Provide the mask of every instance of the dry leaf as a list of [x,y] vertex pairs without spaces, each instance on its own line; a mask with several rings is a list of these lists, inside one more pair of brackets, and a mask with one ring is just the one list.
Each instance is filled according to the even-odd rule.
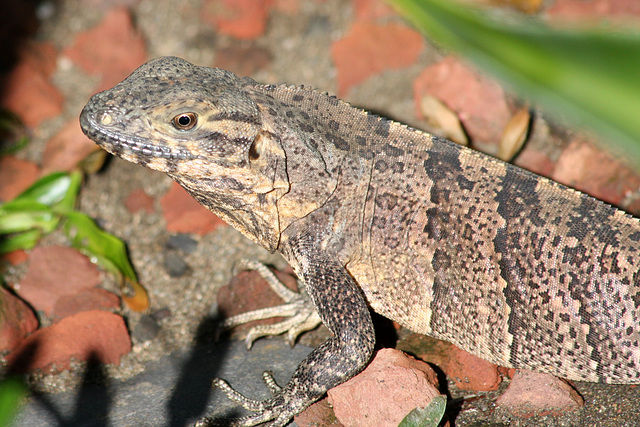
[[88,154],[79,164],[80,168],[86,173],[90,174],[97,173],[101,169],[105,162],[108,154],[105,150],[101,149],[96,145],[96,150]]
[[435,129],[437,133],[461,145],[468,146],[468,138],[456,113],[446,106],[438,99],[429,95],[423,95],[420,106],[422,114],[429,125]]
[[511,160],[522,147],[526,139],[530,125],[531,117],[529,110],[526,107],[519,110],[510,120],[503,131],[498,149],[497,157],[502,160],[507,161]]
[[127,281],[131,286],[133,290],[133,296],[129,296],[122,292],[121,295],[122,299],[129,308],[134,311],[139,312],[146,312],[150,305],[149,297],[146,289],[140,284],[136,282],[127,280]]

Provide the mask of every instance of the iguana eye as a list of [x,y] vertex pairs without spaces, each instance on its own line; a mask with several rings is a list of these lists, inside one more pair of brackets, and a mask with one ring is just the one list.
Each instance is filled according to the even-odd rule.
[[172,123],[175,128],[181,130],[190,130],[196,125],[197,121],[197,115],[191,111],[187,113],[182,113],[176,116],[172,119]]

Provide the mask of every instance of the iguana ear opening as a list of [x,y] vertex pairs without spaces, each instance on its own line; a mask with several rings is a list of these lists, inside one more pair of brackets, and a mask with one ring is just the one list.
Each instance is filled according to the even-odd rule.
[[264,142],[262,137],[261,139],[260,134],[254,139],[254,140],[250,146],[248,154],[250,162],[252,162],[257,161],[260,157],[264,148],[263,147]]
[[259,172],[263,179],[254,186],[253,190],[258,193],[267,193],[274,190],[279,190],[281,195],[287,192],[290,188],[286,171],[286,156],[278,138],[275,135],[265,131],[260,131],[254,139],[247,153],[249,164],[251,169]]

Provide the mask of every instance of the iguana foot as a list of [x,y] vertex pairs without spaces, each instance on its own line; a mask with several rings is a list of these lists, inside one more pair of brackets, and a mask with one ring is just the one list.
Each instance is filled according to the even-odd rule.
[[241,418],[222,420],[216,420],[209,418],[205,418],[197,422],[194,427],[228,426],[237,427],[243,427],[254,426],[271,421],[267,426],[272,427],[278,427],[285,426],[302,408],[294,404],[292,399],[287,399],[282,387],[278,386],[275,381],[271,372],[263,372],[263,379],[270,390],[273,397],[263,401],[250,399],[241,394],[236,391],[224,380],[217,378],[212,381],[212,385],[218,388],[226,394],[229,399],[239,404],[248,410],[259,413]]
[[295,292],[286,287],[267,266],[257,261],[243,259],[236,266],[236,270],[255,270],[265,279],[271,288],[286,303],[278,306],[255,310],[237,315],[224,320],[219,326],[219,332],[253,321],[277,317],[288,317],[284,321],[270,325],[259,325],[250,329],[245,339],[246,347],[250,348],[255,340],[261,337],[279,335],[287,332],[287,341],[292,347],[300,333],[316,328],[321,323],[321,319],[306,292],[302,283],[298,281],[299,292]]

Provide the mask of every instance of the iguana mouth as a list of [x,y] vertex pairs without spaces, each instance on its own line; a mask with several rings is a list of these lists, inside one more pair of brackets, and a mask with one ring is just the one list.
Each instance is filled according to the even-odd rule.
[[80,114],[80,125],[85,135],[96,142],[99,146],[115,156],[121,157],[126,154],[139,158],[141,164],[148,160],[160,158],[170,160],[192,160],[198,157],[188,150],[171,147],[158,142],[154,143],[133,133],[129,133],[119,130],[120,127],[126,127],[126,124],[116,118],[117,114],[104,110],[93,111],[90,101]]

